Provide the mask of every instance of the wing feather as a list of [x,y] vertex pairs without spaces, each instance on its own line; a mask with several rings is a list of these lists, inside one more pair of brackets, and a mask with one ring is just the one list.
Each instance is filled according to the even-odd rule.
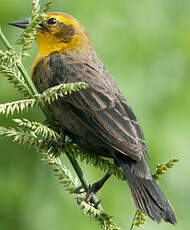
[[77,57],[76,54],[72,58],[72,54],[66,56],[62,55],[62,56],[54,54],[49,60],[48,65],[53,71],[54,82],[57,81],[56,84],[59,84],[63,82],[75,82],[84,81],[88,83],[88,88],[64,97],[62,102],[69,104],[73,113],[95,134],[111,147],[120,152],[135,160],[140,160],[144,152],[148,155],[145,143],[144,136],[140,127],[132,110],[123,96],[120,91],[109,72],[96,56],[92,58],[81,58],[81,56]]

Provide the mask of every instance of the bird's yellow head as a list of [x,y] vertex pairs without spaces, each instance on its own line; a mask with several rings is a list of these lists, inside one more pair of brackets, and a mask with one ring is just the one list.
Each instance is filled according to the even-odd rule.
[[[34,61],[33,66],[43,57],[48,55],[53,52],[62,50],[63,51],[67,51],[72,50],[76,52],[86,52],[90,49],[92,52],[92,47],[87,33],[82,25],[73,17],[67,14],[59,12],[49,12],[43,22],[39,26],[36,32],[35,38],[37,42],[38,46],[38,55]],[[11,22],[8,24],[15,26],[25,29],[29,24],[30,18],[23,19]]]
[[86,49],[88,48],[90,43],[89,38],[87,33],[83,27],[75,18],[67,14],[62,13],[58,12],[53,12],[51,13],[47,13],[47,17],[41,24],[35,36],[38,46],[38,56],[45,56],[55,51],[64,50],[81,50]]

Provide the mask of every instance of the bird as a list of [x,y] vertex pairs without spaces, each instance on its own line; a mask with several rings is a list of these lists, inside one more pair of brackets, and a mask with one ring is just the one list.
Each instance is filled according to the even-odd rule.
[[[102,62],[98,57],[92,45],[88,34],[83,26],[73,16],[60,12],[48,12],[36,32],[35,38],[38,46],[38,53],[33,63],[31,73],[33,83],[40,94],[47,89],[65,83],[87,82],[87,87],[76,92],[62,97],[48,105],[47,108],[59,130],[69,137],[79,146],[90,153],[114,159],[114,163],[122,168],[126,181],[129,185],[135,206],[146,214],[153,220],[159,223],[163,220],[175,225],[177,222],[172,206],[160,188],[150,170],[147,163],[149,156],[143,132],[132,109],[118,87],[111,74]],[[29,24],[30,18],[14,21],[9,24],[25,29]],[[97,192],[111,175],[107,174],[95,185],[99,185],[95,189]]]

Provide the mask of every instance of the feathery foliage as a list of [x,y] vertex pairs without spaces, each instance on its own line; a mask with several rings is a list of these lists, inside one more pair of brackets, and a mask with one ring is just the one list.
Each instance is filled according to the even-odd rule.
[[38,102],[43,104],[46,103],[50,104],[52,102],[65,95],[70,94],[74,92],[76,92],[80,90],[81,89],[85,89],[87,86],[88,85],[84,82],[77,82],[79,83],[74,83],[60,84],[60,85],[49,88],[46,90],[41,94],[36,94],[34,98],[35,98],[39,101]]
[[8,116],[9,114],[13,115],[16,111],[16,113],[20,113],[24,111],[24,110],[28,110],[29,108],[33,107],[35,103],[35,99],[27,99],[25,100],[21,100],[13,102],[2,104],[0,104],[0,114],[1,114],[5,115],[4,114]]
[[[63,184],[64,187],[66,191],[70,194],[74,194],[74,191],[79,185],[77,178],[73,178],[72,174],[71,173],[66,167],[67,166],[63,165],[59,157],[55,157],[51,154],[47,153],[43,153],[45,154],[42,154],[42,160],[46,162],[53,170],[58,178],[59,183]],[[82,197],[83,195],[84,194],[79,195]]]
[[22,74],[17,70],[16,65],[16,64],[19,59],[18,55],[16,55],[15,51],[16,50],[12,48],[7,51],[0,51],[0,72],[5,75],[8,79],[9,82],[14,84],[15,88],[17,88],[20,92],[24,94],[24,96],[29,96],[29,89],[23,78]]
[[135,227],[133,226],[140,227],[145,223],[146,219],[145,220],[146,215],[140,210],[137,209],[134,216],[130,229],[131,230]]
[[44,13],[48,12],[51,7],[52,7],[54,0],[49,0],[51,1],[48,1],[44,9],[43,8],[43,13]]
[[[33,1],[32,14],[29,25],[24,31],[20,37],[17,41],[18,46],[19,45],[22,45],[22,50],[21,55],[22,57],[27,56],[29,56],[28,51],[31,47],[32,42],[34,39],[34,35],[35,37],[36,30],[39,26],[39,24],[43,21],[46,16],[45,14],[41,13],[40,12],[39,0],[35,0]],[[48,5],[46,6],[47,10],[46,8],[47,11],[49,7],[49,2]]]
[[120,230],[120,228],[116,226],[116,225],[112,220],[110,216],[109,216],[105,213],[100,210],[97,209],[83,201],[80,204],[81,209],[83,210],[84,214],[90,217],[90,219],[97,221],[102,229],[107,230]]
[[21,144],[27,144],[27,147],[35,146],[41,149],[45,146],[42,139],[41,139],[33,132],[26,132],[20,128],[15,129],[13,128],[8,128],[0,127],[0,135],[7,138],[12,140],[14,142]]
[[24,128],[32,131],[38,136],[40,135],[44,139],[50,141],[54,141],[56,143],[60,141],[60,136],[56,132],[49,128],[47,126],[37,122],[30,122],[29,120],[25,119],[13,119],[13,121],[17,123],[20,126]]
[[[74,194],[75,189],[79,186],[79,184],[76,178],[74,180],[70,172],[62,163],[59,157],[54,157],[50,154],[44,154],[43,156],[43,160],[47,162],[52,168],[55,173],[56,176],[58,177],[59,183],[63,184],[64,187],[66,191],[70,194]],[[120,228],[116,226],[116,224],[112,221],[111,217],[104,212],[95,208],[92,206],[83,201],[84,196],[85,195],[81,194],[77,197],[78,202],[77,202],[83,211],[85,215],[89,216],[89,218],[98,222],[102,229],[107,230],[120,230]],[[81,200],[81,202],[78,201]]]
[[161,163],[158,163],[156,169],[156,171],[154,175],[154,176],[157,181],[160,177],[162,175],[169,169],[173,167],[179,160],[178,158],[174,158],[170,160],[166,163],[165,162]]
[[[21,126],[26,127],[26,131],[20,128],[14,129],[13,128],[7,129],[3,127],[0,127],[0,135],[6,137],[10,139],[14,142],[21,144],[27,144],[28,147],[35,146],[38,150],[38,151],[42,152],[42,159],[48,163],[52,168],[59,180],[59,183],[64,184],[65,190],[69,192],[69,194],[74,194],[75,189],[79,186],[78,180],[73,178],[70,172],[62,163],[59,157],[55,157],[57,154],[57,148],[48,145],[43,139],[53,135],[55,141],[59,140],[58,135],[48,128],[36,122],[30,122],[24,118],[23,120],[17,119],[13,119]],[[85,215],[89,216],[91,220],[92,219],[98,222],[103,229],[115,230],[119,230],[120,228],[116,226],[116,224],[112,221],[111,217],[104,212],[95,208],[83,201],[84,195],[82,194],[76,198],[81,200],[81,202],[78,202]],[[36,131],[30,131],[30,129],[34,130]],[[48,133],[49,130],[49,135]]]
[[41,94],[36,94],[33,98],[35,99],[29,99],[21,100],[13,102],[2,104],[0,104],[0,114],[4,114],[8,116],[9,114],[13,115],[15,113],[19,113],[29,109],[30,108],[31,108],[38,103],[38,104],[43,105],[46,103],[50,104],[52,102],[65,95],[70,94],[73,92],[80,91],[78,90],[86,88],[87,84],[83,82],[80,82],[78,83],[60,84],[60,85],[50,88],[45,91]]

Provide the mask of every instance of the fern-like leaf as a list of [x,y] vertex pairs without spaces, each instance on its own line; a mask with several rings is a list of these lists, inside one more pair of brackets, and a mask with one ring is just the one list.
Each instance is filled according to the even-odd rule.
[[31,47],[32,41],[34,40],[35,32],[36,34],[36,29],[39,28],[39,25],[43,20],[46,16],[45,14],[41,13],[40,12],[39,0],[35,0],[33,1],[32,14],[31,19],[29,25],[24,31],[20,37],[17,41],[17,42],[18,45],[22,45],[22,51],[21,55],[22,57],[27,56],[29,56],[28,51]]
[[33,147],[34,147],[40,152],[47,152],[50,154],[55,154],[56,156],[60,155],[60,151],[59,148],[53,147],[45,140],[39,135],[32,131],[26,130],[19,128],[13,129],[15,128],[8,128],[0,127],[0,136],[4,137],[5,138],[10,139],[14,142],[20,144],[25,144],[28,148]]
[[14,119],[12,120],[18,124],[18,125],[23,127],[32,131],[38,136],[40,136],[45,140],[56,142],[58,142],[60,141],[60,137],[56,132],[44,125],[40,123],[36,122],[32,122],[26,119]]
[[[55,157],[52,155],[48,154],[44,154],[43,156],[43,160],[47,162],[53,169],[55,173],[55,174],[59,179],[59,181],[70,194],[74,194],[74,190],[79,186],[78,180],[73,178],[70,172],[62,163],[59,157]],[[80,196],[78,196],[78,203],[83,211],[85,215],[86,215],[92,220],[94,220],[98,222],[102,229],[109,230],[120,230],[120,228],[116,226],[116,224],[112,221],[111,217],[102,211],[93,207],[82,200],[84,198],[84,194],[80,194]]]
[[61,84],[57,86],[49,88],[46,90],[41,94],[39,94],[35,95],[35,97],[41,105],[42,104],[47,103],[49,104],[54,101],[58,99],[59,97],[63,97],[64,95],[71,94],[73,92],[80,91],[78,90],[85,89],[87,86],[88,85],[84,82],[79,82],[77,83],[73,83]]
[[[58,177],[59,181],[69,193],[70,194],[74,194],[74,190],[79,186],[78,180],[72,176],[71,172],[67,169],[65,165],[63,165],[59,157],[55,157],[55,154],[44,153],[43,155],[42,153],[42,159],[48,163],[53,169],[55,173],[56,176]],[[82,195],[83,198],[84,196],[84,194],[80,194]]]
[[83,201],[80,204],[81,209],[83,210],[84,214],[90,217],[90,219],[95,220],[98,222],[102,229],[109,230],[120,230],[120,228],[112,221],[111,217],[107,215],[107,214],[102,211],[97,209]]
[[7,138],[12,140],[14,142],[21,144],[27,144],[28,147],[35,146],[41,149],[44,144],[43,145],[43,140],[37,137],[34,132],[26,132],[23,130],[19,128],[17,129],[11,128],[7,129],[9,128],[0,127],[0,135]]
[[10,49],[10,50],[3,52],[4,51],[0,51],[0,72],[6,76],[8,77],[9,82],[14,84],[15,88],[16,88],[20,91],[26,96],[29,96],[29,89],[26,83],[25,82],[23,77],[19,70],[17,72],[16,64],[19,59],[19,57],[15,54],[15,50],[14,49]]
[[22,112],[25,110],[27,110],[35,105],[37,101],[40,104],[49,103],[49,104],[53,101],[58,99],[58,98],[68,94],[69,93],[75,92],[81,89],[83,89],[87,86],[86,83],[80,82],[78,83],[74,83],[62,84],[48,89],[41,94],[38,94],[33,97],[36,99],[31,99],[21,100],[4,104],[0,104],[0,114],[4,114],[9,115],[9,114],[13,115],[13,113],[17,113]]
[[2,104],[0,104],[0,114],[6,114],[8,116],[10,113],[12,116],[14,112],[19,113],[25,111],[23,110],[28,110],[30,108],[34,106],[35,102],[35,100],[33,99],[25,99],[27,100],[22,100],[8,103]]
[[49,11],[49,10],[52,6],[54,1],[52,0],[48,1],[48,2],[43,10],[43,13],[45,13]]
[[48,1],[44,9],[41,14],[40,9],[39,0],[33,0],[32,14],[31,19],[29,25],[24,31],[20,37],[17,41],[18,46],[19,45],[22,45],[22,51],[21,55],[22,57],[27,56],[29,56],[28,51],[31,47],[31,45],[37,30],[42,21],[47,17],[45,13],[46,12],[49,10],[53,3],[53,0]]
[[170,160],[166,163],[165,162],[157,164],[156,172],[155,172],[154,176],[157,181],[160,177],[162,175],[169,169],[173,167],[179,160],[178,158],[174,158]]

